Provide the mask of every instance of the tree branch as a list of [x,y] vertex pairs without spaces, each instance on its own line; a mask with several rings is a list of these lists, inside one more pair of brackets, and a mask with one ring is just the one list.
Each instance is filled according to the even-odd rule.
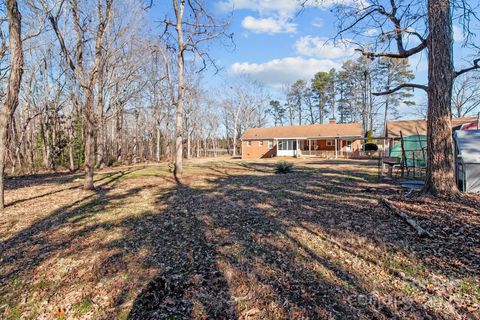
[[381,92],[371,93],[376,96],[385,95],[391,94],[396,92],[404,88],[416,88],[421,89],[427,92],[429,88],[425,85],[415,84],[410,83],[406,83],[398,86],[393,89],[385,91],[386,92]]
[[384,53],[380,52],[371,52],[365,51],[362,49],[356,49],[354,50],[358,51],[364,56],[368,58],[381,57],[397,58],[399,59],[403,58],[407,58],[415,54],[420,52],[426,48],[427,44],[428,38],[426,40],[422,42],[417,46],[408,50],[403,50],[402,52],[396,53],[392,53],[388,52]]
[[473,60],[473,66],[461,70],[456,72],[454,72],[453,77],[455,78],[465,73],[476,69],[480,69],[480,58]]

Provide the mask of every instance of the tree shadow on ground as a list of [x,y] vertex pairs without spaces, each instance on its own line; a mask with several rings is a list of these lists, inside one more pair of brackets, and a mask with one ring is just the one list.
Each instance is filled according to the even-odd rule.
[[[16,205],[32,200],[38,199],[49,196],[57,194],[69,190],[79,189],[83,186],[80,184],[76,184],[66,188],[61,188],[30,197],[26,198],[17,199],[6,204],[7,208],[8,207]],[[104,174],[100,177],[93,180],[96,185],[98,182],[102,182],[95,188],[105,186],[111,177],[115,181],[118,174],[116,171],[111,173]],[[60,178],[60,182],[54,183],[56,184],[63,185],[72,182],[80,177],[76,175],[73,175],[69,177],[64,177]],[[21,182],[23,183],[17,184],[16,188],[22,188],[29,187],[32,185],[30,182]],[[41,178],[37,178],[30,179],[37,184],[43,184]],[[127,174],[131,172],[127,172]],[[49,182],[46,183],[49,184]]]
[[5,190],[12,190],[20,188],[29,187],[41,184],[41,185],[45,185],[52,184],[59,185],[72,182],[76,179],[82,177],[84,173],[78,172],[74,173],[66,172],[58,172],[54,173],[41,173],[22,176],[8,177],[6,180]]
[[[376,298],[365,281],[329,257],[321,256],[314,252],[311,244],[297,238],[293,230],[304,227],[303,223],[315,224],[328,233],[343,229],[339,226],[344,215],[337,216],[334,208],[347,212],[360,213],[363,209],[354,204],[339,204],[337,199],[325,200],[312,199],[312,195],[317,196],[317,191],[299,192],[298,187],[292,187],[299,177],[291,175],[271,175],[259,177],[251,175],[231,176],[219,175],[210,179],[210,185],[206,187],[184,186],[174,188],[159,197],[158,205],[163,208],[163,215],[153,215],[150,222],[158,226],[167,225],[155,238],[137,238],[132,242],[143,241],[152,244],[151,259],[161,271],[143,290],[137,297],[130,312],[130,319],[197,318],[252,318],[326,319],[330,318],[343,319],[401,318],[407,315],[440,318],[435,312],[410,299],[402,300],[402,306],[385,304]],[[315,184],[315,177],[308,173],[300,173],[305,184],[311,186]],[[130,235],[138,235],[138,221],[131,221],[126,224],[131,228]],[[319,214],[315,206],[328,207],[328,218]],[[271,166],[265,165],[261,172],[271,172]],[[312,206],[313,210],[301,209],[301,205]]]
[[76,232],[72,232],[65,236],[53,239],[51,235],[61,228],[70,225],[74,226],[78,222],[96,214],[101,213],[109,202],[126,198],[138,192],[138,189],[131,189],[124,193],[117,195],[109,195],[109,193],[115,186],[117,181],[136,170],[128,170],[119,172],[107,176],[107,180],[97,186],[96,192],[92,192],[67,206],[62,207],[56,210],[51,214],[35,222],[30,226],[4,241],[0,245],[0,285],[4,285],[23,274],[25,274],[39,265],[50,256],[69,247],[77,238],[84,237],[98,228],[106,227],[101,225],[87,228],[83,228]]
[[[103,318],[116,318],[121,306],[127,303],[132,293],[135,297],[128,314],[129,319],[205,319],[269,318],[288,319],[389,319],[410,317],[439,319],[443,316],[409,296],[385,292],[377,294],[364,269],[378,265],[386,252],[401,252],[415,256],[428,270],[443,274],[451,271],[444,265],[428,263],[424,252],[430,246],[427,241],[418,239],[401,221],[375,204],[378,196],[363,191],[369,175],[361,170],[333,170],[326,168],[315,170],[299,167],[292,174],[272,175],[274,164],[255,163],[241,166],[241,175],[227,175],[214,167],[203,185],[193,179],[180,186],[171,179],[160,188],[149,185],[130,187],[117,194],[109,194],[122,174],[106,183],[96,195],[92,194],[69,206],[62,208],[1,244],[0,276],[2,286],[15,278],[23,277],[49,257],[68,250],[86,250],[86,246],[72,248],[73,241],[79,241],[97,230],[120,230],[121,237],[106,241],[97,250],[108,253],[91,272],[96,279],[103,282],[118,275],[152,270],[152,276],[139,278],[134,286],[125,286],[115,293],[112,306],[103,314]],[[49,235],[65,225],[80,223],[93,215],[100,214],[109,203],[125,199],[148,188],[157,195],[155,209],[111,223],[97,223],[75,229],[60,239],[52,240]],[[393,281],[417,285],[420,291],[425,291],[423,285],[391,268],[380,265]],[[141,269],[131,270],[129,264],[132,259],[141,261]],[[361,261],[360,269],[350,266],[348,260],[354,257]],[[395,299],[385,302],[378,298],[389,294]],[[451,266],[448,260],[457,257],[445,256],[444,263]],[[348,240],[354,238],[361,239],[362,244]],[[370,252],[373,243],[380,249]]]

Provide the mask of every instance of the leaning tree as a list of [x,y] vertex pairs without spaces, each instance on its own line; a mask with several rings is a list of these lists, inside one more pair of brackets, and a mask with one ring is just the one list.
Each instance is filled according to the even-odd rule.
[[[426,91],[428,98],[427,133],[427,175],[424,192],[437,196],[455,196],[458,192],[454,175],[454,158],[451,120],[452,116],[451,109],[452,87],[455,78],[467,72],[480,68],[480,60],[478,53],[470,58],[474,62],[464,69],[455,70],[453,60],[453,20],[463,25],[465,36],[464,46],[475,46],[472,30],[474,24],[479,22],[476,12],[480,6],[476,0],[372,0],[366,1],[355,0],[335,6],[338,25],[337,39],[356,44],[362,55],[372,59],[383,57],[403,59],[426,53],[428,60],[428,84],[404,83],[376,95],[392,94],[405,88],[414,88]],[[324,0],[318,0],[314,2],[320,3]]]

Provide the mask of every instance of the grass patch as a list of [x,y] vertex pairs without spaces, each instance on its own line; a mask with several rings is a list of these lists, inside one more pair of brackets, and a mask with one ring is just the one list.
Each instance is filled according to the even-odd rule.
[[10,307],[8,313],[6,320],[15,320],[22,319],[21,315],[22,313],[19,307]]
[[461,281],[460,284],[461,293],[464,295],[472,295],[477,301],[480,300],[480,287],[478,279],[473,278],[469,278]]
[[79,303],[74,304],[72,307],[75,313],[78,315],[82,316],[86,314],[92,309],[93,304],[92,300],[88,298]]
[[421,265],[417,264],[417,265],[408,264],[406,263],[407,262],[395,260],[397,259],[384,258],[383,260],[382,258],[382,263],[385,267],[393,269],[399,271],[403,273],[407,276],[414,277],[414,278],[423,277],[424,269]]
[[406,283],[401,287],[401,291],[406,295],[410,297],[412,297],[418,295],[420,292],[417,288],[408,283]]
[[20,279],[16,278],[12,280],[12,286],[16,288],[18,288],[22,283],[22,281]]
[[121,177],[120,180],[125,180],[138,178],[147,177],[151,177],[160,175],[171,174],[172,172],[170,168],[168,167],[159,166],[157,167],[151,167],[143,169],[130,172]]

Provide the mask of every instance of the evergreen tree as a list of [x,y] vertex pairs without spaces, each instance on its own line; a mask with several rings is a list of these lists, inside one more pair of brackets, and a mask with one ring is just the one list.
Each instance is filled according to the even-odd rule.
[[[377,67],[379,71],[378,83],[377,84],[377,91],[386,91],[408,82],[414,78],[413,72],[409,68],[408,59],[397,59],[384,57],[377,60]],[[388,95],[381,96],[380,99],[383,100],[384,108],[383,122],[384,134],[386,133],[386,122],[389,116],[396,118],[398,113],[398,107],[401,103],[408,105],[412,105],[416,104],[411,99],[413,96],[411,87],[404,91],[398,91]]]
[[283,121],[285,117],[286,113],[286,110],[284,106],[282,106],[278,100],[271,100],[269,104],[271,108],[270,111],[273,114],[275,126],[279,125],[283,126]]
[[313,94],[313,98],[316,103],[316,105],[318,112],[318,122],[322,124],[326,114],[326,110],[327,102],[329,98],[330,89],[333,85],[333,79],[330,73],[326,72],[317,72],[311,82],[311,86]]

